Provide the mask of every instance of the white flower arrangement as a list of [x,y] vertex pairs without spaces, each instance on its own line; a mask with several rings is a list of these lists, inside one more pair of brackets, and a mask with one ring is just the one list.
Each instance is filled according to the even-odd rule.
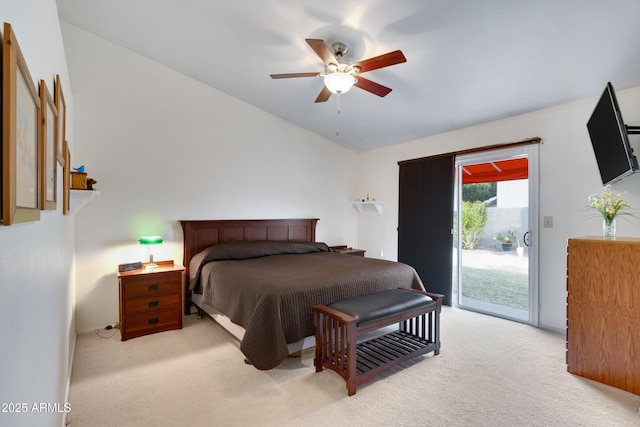
[[602,216],[607,225],[610,225],[617,215],[622,215],[626,214],[630,215],[630,213],[620,213],[625,209],[629,208],[629,204],[624,199],[624,193],[612,194],[610,184],[604,187],[602,195],[593,194],[588,197],[590,207],[598,211]]

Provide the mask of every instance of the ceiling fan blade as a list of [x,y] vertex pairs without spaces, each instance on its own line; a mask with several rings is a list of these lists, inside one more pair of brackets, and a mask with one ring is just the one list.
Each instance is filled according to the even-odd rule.
[[338,65],[338,61],[330,49],[323,40],[319,39],[304,39],[309,45],[316,53],[322,60],[326,64],[333,64]]
[[307,73],[299,73],[277,74],[272,74],[269,76],[273,79],[291,78],[304,77],[316,77],[320,74],[317,72],[309,72]]
[[383,97],[392,91],[392,89],[374,82],[370,80],[364,78],[360,76],[357,76],[357,80],[354,86],[379,96]]
[[352,65],[359,67],[361,73],[401,63],[406,62],[406,59],[404,55],[400,50],[397,50],[392,52],[371,58],[364,60]]
[[315,101],[315,103],[324,102],[325,102],[329,99],[332,94],[332,93],[327,87],[323,85],[323,89],[322,90],[318,96]]

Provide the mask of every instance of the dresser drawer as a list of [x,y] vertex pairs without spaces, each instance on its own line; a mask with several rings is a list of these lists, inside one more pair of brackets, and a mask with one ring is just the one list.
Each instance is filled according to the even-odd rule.
[[167,310],[126,317],[126,325],[123,332],[123,337],[127,339],[151,333],[175,329],[179,329],[182,327],[181,310],[180,308],[173,310]]
[[130,299],[126,299],[124,303],[124,310],[126,316],[151,312],[154,311],[170,309],[180,309],[181,295],[179,294],[172,294],[168,295],[162,295],[140,298]]
[[155,295],[170,294],[174,293],[175,294],[181,295],[181,274],[174,274],[172,275],[168,275],[148,277],[132,279],[127,279],[126,284],[124,287],[124,299],[137,298],[154,297]]

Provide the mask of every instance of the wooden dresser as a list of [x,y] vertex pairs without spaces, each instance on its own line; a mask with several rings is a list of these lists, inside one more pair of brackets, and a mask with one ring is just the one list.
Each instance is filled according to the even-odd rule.
[[121,336],[122,341],[152,333],[182,328],[182,280],[184,268],[182,266],[174,265],[173,261],[158,261],[158,268],[148,269],[142,269],[118,273],[120,309],[119,317]]
[[627,238],[605,239],[601,237],[569,238],[567,265],[567,346],[566,360],[569,372],[640,395],[640,238]]

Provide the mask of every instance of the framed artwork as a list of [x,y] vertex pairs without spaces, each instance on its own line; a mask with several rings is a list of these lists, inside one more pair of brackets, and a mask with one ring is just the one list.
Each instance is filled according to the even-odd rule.
[[40,220],[40,169],[41,147],[39,143],[40,133],[40,99],[10,24],[5,22],[2,47],[2,218],[2,224],[6,226],[17,223]]
[[59,75],[56,75],[54,85],[54,91],[55,105],[57,110],[56,135],[56,146],[57,160],[60,165],[64,167],[65,155],[63,145],[66,138],[66,105]]
[[66,215],[70,214],[70,198],[71,176],[71,169],[70,154],[67,141],[65,140],[63,143],[64,160],[63,173],[63,214]]
[[57,196],[56,192],[57,188],[57,149],[56,145],[57,133],[57,110],[53,100],[44,80],[40,80],[40,120],[41,126],[40,139],[41,151],[42,155],[41,160],[41,209],[54,210],[56,209]]

